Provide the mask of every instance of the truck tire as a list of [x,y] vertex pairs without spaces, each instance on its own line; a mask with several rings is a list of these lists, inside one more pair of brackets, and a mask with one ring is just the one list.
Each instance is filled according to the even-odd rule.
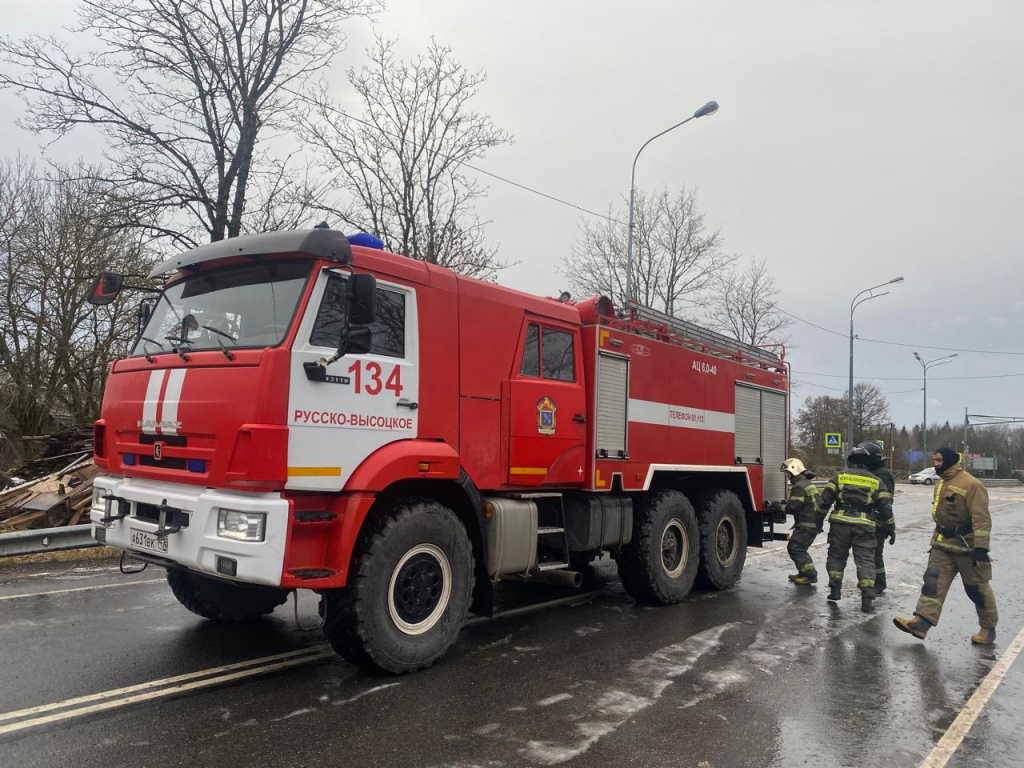
[[716,489],[703,493],[696,501],[696,510],[700,534],[701,552],[696,584],[703,589],[724,590],[736,584],[742,573],[745,562],[747,543],[747,522],[742,503],[734,493],[726,490]]
[[465,528],[452,511],[436,501],[423,498],[407,498],[393,502],[363,533],[357,546],[347,587],[324,591],[324,632],[334,650],[350,661],[364,667],[399,674],[431,666],[453,644],[467,616],[474,582],[472,549]]
[[643,495],[634,509],[632,541],[621,549],[616,558],[620,577],[627,592],[639,602],[650,604],[671,604],[683,600],[691,591],[697,574],[699,555],[699,528],[693,508],[684,494],[673,490],[656,490]]
[[255,619],[269,614],[288,599],[289,590],[257,585],[231,583],[186,570],[170,569],[167,573],[167,581],[176,599],[188,610],[204,618],[216,621],[243,621]]

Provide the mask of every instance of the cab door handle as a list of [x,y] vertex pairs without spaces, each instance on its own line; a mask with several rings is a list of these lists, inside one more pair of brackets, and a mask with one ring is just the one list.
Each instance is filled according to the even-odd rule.
[[580,414],[574,414],[573,421],[581,424],[586,423],[586,419],[584,415]]
[[397,401],[397,406],[407,408],[411,410],[418,410],[418,403],[410,401],[404,398]]

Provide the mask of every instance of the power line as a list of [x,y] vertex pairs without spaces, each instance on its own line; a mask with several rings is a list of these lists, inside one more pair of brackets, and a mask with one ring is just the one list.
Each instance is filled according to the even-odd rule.
[[[980,354],[986,354],[1016,356],[1024,356],[1024,352],[985,350],[962,348],[944,347],[874,339],[857,336],[855,338],[859,341],[870,343],[918,349],[927,349],[939,351],[949,351]],[[848,339],[850,334],[836,331],[807,320],[783,309],[776,304],[777,311],[800,322],[831,334]]]
[[[838,388],[805,381],[794,378],[791,378],[790,381],[796,383],[827,390],[846,393],[846,388]],[[913,392],[921,392],[921,387],[911,389],[892,391],[885,391],[880,393],[884,395],[892,395],[903,394]]]
[[[932,381],[965,380],[976,380],[1009,378],[1024,377],[1024,373],[1013,373],[1011,374],[1001,374],[970,376],[948,377],[932,377]],[[922,377],[884,377],[866,376],[863,375],[856,377],[863,381],[918,381]],[[798,371],[799,375],[806,376],[816,376],[828,378],[838,378],[843,379],[847,378],[847,374],[831,374],[807,371]]]
[[[445,154],[438,152],[437,155],[448,160],[453,160],[460,165],[525,191],[592,216],[619,224],[626,223],[609,215],[595,212],[574,203],[544,192],[513,180],[485,170]],[[411,145],[424,149],[429,149],[426,145],[421,144],[385,130],[369,121],[356,117],[345,111],[331,105],[330,110],[349,119],[381,133],[402,140]]]

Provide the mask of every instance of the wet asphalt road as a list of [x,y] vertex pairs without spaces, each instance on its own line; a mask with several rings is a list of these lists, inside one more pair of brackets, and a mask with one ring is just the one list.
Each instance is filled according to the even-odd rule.
[[[155,569],[127,578],[107,564],[0,569],[0,766],[424,766],[709,766],[919,766],[1024,624],[1024,601],[1015,587],[1024,579],[1024,490],[992,489],[994,581],[1001,617],[996,648],[974,648],[968,638],[977,628],[973,606],[955,582],[941,622],[924,644],[894,629],[890,616],[912,612],[926,561],[931,489],[907,487],[897,501],[898,541],[887,550],[891,586],[874,615],[861,614],[849,564],[845,599],[835,608],[825,603],[826,588],[795,587],[785,580],[791,568],[782,542],[751,552],[741,584],[725,593],[695,593],[682,605],[659,608],[638,607],[619,587],[611,564],[598,566],[599,589],[582,604],[547,608],[468,626],[446,659],[425,672],[397,678],[366,675],[323,650],[321,634],[296,627],[291,601],[267,620],[248,626],[220,627],[195,617],[177,604]],[[1015,767],[1024,764],[1024,660],[1015,662],[948,765]],[[549,588],[517,588],[508,601],[544,600],[569,594]],[[315,597],[307,594],[299,602],[300,625],[316,627]],[[294,655],[243,668],[216,668],[295,651]],[[105,710],[95,708],[142,694],[144,700]],[[823,572],[824,545],[811,550]],[[167,697],[170,685],[195,685]],[[187,680],[146,684],[193,673]],[[69,711],[73,718],[39,721]],[[133,685],[141,688],[95,697]]]

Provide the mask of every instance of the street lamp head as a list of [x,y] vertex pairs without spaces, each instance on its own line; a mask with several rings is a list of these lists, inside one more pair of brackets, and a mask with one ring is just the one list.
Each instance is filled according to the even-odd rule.
[[904,281],[904,277],[903,276],[899,276],[890,280],[889,283],[890,284],[900,283]]
[[916,359],[921,360],[921,358],[918,352],[915,351],[913,354]]
[[693,114],[694,119],[715,114],[719,108],[717,101],[709,101]]

